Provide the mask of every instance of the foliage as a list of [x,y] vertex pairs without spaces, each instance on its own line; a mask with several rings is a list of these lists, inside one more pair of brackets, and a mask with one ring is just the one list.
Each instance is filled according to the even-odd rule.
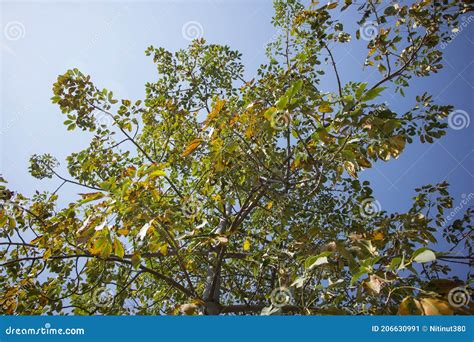
[[[0,284],[5,289],[0,308],[6,314],[193,314],[258,313],[333,314],[448,314],[469,312],[467,307],[453,307],[446,301],[450,288],[468,286],[468,280],[448,279],[450,261],[466,262],[446,252],[432,250],[441,236],[447,252],[462,244],[471,256],[472,211],[448,225],[442,216],[453,205],[445,182],[419,187],[407,213],[389,213],[378,209],[369,182],[357,179],[360,172],[377,162],[395,159],[416,139],[429,144],[445,135],[445,120],[453,106],[435,104],[430,94],[420,94],[412,108],[398,114],[380,99],[391,91],[403,95],[414,78],[427,77],[442,68],[442,52],[437,48],[458,24],[460,15],[472,9],[460,1],[416,1],[403,5],[370,0],[358,7],[350,1],[305,5],[295,0],[276,0],[274,22],[281,35],[268,46],[269,63],[261,66],[255,79],[244,81],[240,53],[227,47],[207,43],[202,39],[193,41],[187,49],[173,53],[161,48],[149,47],[146,52],[157,65],[158,81],[147,83],[145,100],[116,99],[111,91],[97,88],[88,76],[75,69],[60,75],[53,87],[52,101],[60,106],[68,130],[80,129],[94,134],[89,147],[66,158],[70,179],[59,174],[57,161],[49,155],[31,157],[31,174],[38,178],[58,176],[62,182],[83,188],[80,199],[62,208],[57,205],[58,193],[38,193],[30,199],[8,190],[2,178],[0,220],[2,242]],[[376,68],[381,78],[374,84],[352,81],[344,83],[333,53],[333,46],[361,38],[362,27],[372,20],[378,30],[367,42],[366,68]],[[336,15],[346,9],[360,14],[360,30],[347,33]],[[321,79],[328,69],[337,81],[336,91],[322,90]],[[113,126],[97,120],[97,113],[109,119]]]

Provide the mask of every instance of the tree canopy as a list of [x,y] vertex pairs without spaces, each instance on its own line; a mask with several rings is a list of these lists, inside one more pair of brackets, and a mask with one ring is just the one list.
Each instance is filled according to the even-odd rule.
[[[469,314],[468,300],[457,306],[449,296],[454,288],[469,294],[469,273],[463,279],[451,277],[451,262],[470,263],[472,252],[472,209],[467,209],[462,218],[448,222],[443,218],[453,205],[446,182],[418,187],[410,209],[403,213],[382,211],[369,182],[359,180],[358,175],[378,162],[394,162],[409,144],[418,140],[427,145],[444,136],[452,105],[437,104],[429,93],[420,93],[404,112],[397,112],[382,100],[385,93],[395,92],[403,96],[413,80],[437,73],[443,66],[443,53],[438,47],[448,42],[463,13],[473,10],[465,1],[416,0],[405,4],[371,0],[357,4],[350,1],[308,4],[294,0],[276,0],[273,22],[280,34],[267,47],[268,62],[259,68],[254,79],[246,81],[240,53],[226,46],[207,43],[204,39],[193,40],[188,48],[175,52],[150,46],[146,51],[156,66],[157,80],[146,84],[146,97],[142,100],[117,99],[111,90],[97,88],[89,76],[76,69],[66,71],[53,85],[53,100],[64,114],[67,130],[81,130],[93,136],[88,147],[67,157],[67,175],[59,174],[57,161],[51,154],[31,156],[30,174],[37,178],[58,178],[59,186],[76,185],[81,197],[65,206],[57,205],[59,192],[37,192],[30,199],[8,188],[7,181],[1,178],[0,257],[1,312],[9,314],[139,314]],[[334,46],[356,39],[368,50],[362,67],[377,70],[378,82],[347,81],[334,57]],[[359,14],[356,32],[346,31],[336,14],[349,9]],[[327,89],[321,80],[325,72],[335,79],[337,89]],[[442,244],[446,250],[432,249]],[[452,253],[463,249],[462,256]]]

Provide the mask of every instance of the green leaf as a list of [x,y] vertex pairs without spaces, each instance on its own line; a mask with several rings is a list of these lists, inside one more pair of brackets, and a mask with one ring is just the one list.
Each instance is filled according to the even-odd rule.
[[277,109],[282,110],[286,109],[286,108],[288,104],[289,98],[287,95],[283,95],[285,96],[280,97],[276,104]]
[[362,96],[362,95],[366,88],[368,84],[367,82],[363,82],[365,83],[360,83],[360,84],[356,91],[355,92],[355,96],[357,100],[360,100]]
[[386,89],[386,87],[379,87],[377,88],[371,89],[367,92],[364,95],[361,100],[361,101],[366,102],[375,99],[378,95],[379,97],[380,93]]
[[328,263],[328,261],[327,257],[333,253],[331,252],[327,251],[315,256],[311,256],[306,259],[304,265],[305,269],[311,270],[312,269],[316,266],[322,265]]
[[354,274],[351,279],[351,285],[355,283],[359,278],[368,273],[367,272],[366,270],[362,270],[364,271],[360,271]]

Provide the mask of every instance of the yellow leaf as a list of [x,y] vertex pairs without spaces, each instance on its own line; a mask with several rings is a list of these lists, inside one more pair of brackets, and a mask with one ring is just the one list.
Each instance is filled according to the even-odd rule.
[[273,206],[273,202],[271,200],[270,202],[268,202],[266,207],[268,207],[266,208],[270,210]]
[[376,231],[372,234],[371,239],[371,240],[380,241],[382,241],[384,238],[385,237],[383,232],[381,231]]
[[196,150],[202,142],[202,139],[194,139],[186,148],[183,152],[182,155],[182,157],[186,157],[187,156]]
[[166,172],[162,170],[157,170],[150,173],[149,177],[152,178],[156,178],[161,176],[165,176],[166,174]]
[[161,246],[160,249],[160,253],[164,256],[166,256],[168,253],[168,244],[165,244]]
[[211,111],[206,118],[204,122],[205,124],[203,128],[207,128],[209,124],[220,112],[224,106],[226,102],[225,100],[218,99],[213,107]]
[[104,193],[100,192],[96,192],[92,193],[83,193],[79,194],[83,199],[81,200],[81,204],[82,204],[100,199],[104,197],[105,195]]
[[122,243],[116,238],[114,240],[114,254],[120,258],[124,258],[123,257],[125,253]]
[[248,251],[250,248],[251,243],[250,243],[249,239],[246,239],[243,244],[243,249],[244,251]]
[[329,113],[333,112],[333,110],[329,104],[328,103],[324,103],[319,106],[319,111],[323,113]]
[[129,234],[129,230],[127,229],[120,229],[116,232],[121,235],[126,236]]
[[50,255],[51,257],[52,251],[50,248],[46,250],[43,255],[43,259],[45,260],[49,259]]
[[37,245],[39,241],[40,242],[43,238],[43,235],[41,235],[30,241],[30,244],[35,245]]

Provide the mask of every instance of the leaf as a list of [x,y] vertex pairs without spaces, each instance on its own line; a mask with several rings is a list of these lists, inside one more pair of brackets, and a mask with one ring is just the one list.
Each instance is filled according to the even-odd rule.
[[43,257],[44,261],[45,260],[49,259],[52,254],[52,252],[51,248],[49,248],[44,252]]
[[379,87],[377,88],[371,89],[367,92],[364,95],[361,100],[361,101],[366,102],[375,99],[382,91],[386,89],[386,87]]
[[106,195],[104,193],[100,192],[96,192],[92,193],[88,193],[82,194],[84,193],[79,194],[82,198],[83,199],[79,202],[82,204],[97,200],[102,198]]
[[351,279],[351,285],[353,284],[361,277],[368,272],[365,270],[362,271],[360,271],[354,274]]
[[162,170],[157,170],[150,173],[149,177],[152,178],[156,178],[162,176],[166,176],[166,172]]
[[141,261],[141,257],[139,253],[138,252],[134,252],[131,258],[131,262],[133,267],[136,269],[140,265]]
[[116,238],[114,240],[114,254],[118,257],[122,259],[125,253],[122,243]]
[[399,307],[398,314],[401,315],[420,315],[423,313],[422,308],[420,302],[416,299],[410,296],[404,298]]
[[434,252],[431,250],[427,248],[421,248],[416,251],[415,252],[412,257],[413,261],[420,263],[422,263],[431,262],[436,260],[436,256]]
[[137,235],[140,240],[143,240],[145,237],[147,233],[147,232],[152,225],[152,224],[154,220],[153,219],[151,220],[143,226],[142,227]]
[[330,103],[324,103],[320,105],[318,110],[323,113],[331,113],[333,112],[333,108],[328,104]]
[[198,138],[199,139],[195,139],[189,143],[189,144],[183,152],[182,155],[182,157],[186,157],[187,156],[193,152],[199,147],[203,140]]
[[424,315],[452,315],[454,311],[452,307],[450,306],[448,302],[435,298],[422,298],[420,299],[421,307],[422,305]]
[[354,163],[350,162],[351,161],[347,161],[345,162],[344,163],[344,167],[347,172],[351,177],[356,178],[357,178],[357,171]]
[[228,238],[224,236],[218,236],[217,239],[219,242],[219,243],[224,245],[228,243]]
[[165,256],[168,254],[168,244],[166,243],[167,244],[163,244],[160,248],[159,250],[162,255]]
[[283,96],[279,98],[279,99],[275,105],[276,105],[277,109],[282,110],[286,109],[286,108],[288,104],[289,98],[287,95],[283,95]]
[[217,116],[220,113],[226,102],[226,100],[220,99],[218,99],[214,105],[211,111],[206,118],[204,122],[205,123],[203,129],[206,129],[209,125]]
[[101,224],[95,227],[95,231],[100,231],[104,229],[107,223],[107,220],[104,220]]
[[39,241],[40,242],[42,240],[43,240],[44,235],[41,235],[39,236],[34,239],[30,241],[30,244],[35,245],[37,245]]
[[355,96],[358,101],[361,97],[368,84],[368,83],[364,82],[366,83],[361,83],[355,92]]
[[293,287],[293,286],[297,288],[301,288],[304,284],[307,279],[306,277],[302,276],[297,278],[296,278],[294,282],[290,285]]
[[249,239],[246,239],[243,244],[243,249],[244,251],[248,251],[250,248],[251,244]]
[[312,267],[317,266],[328,263],[328,261],[327,257],[323,256],[325,257],[318,257],[315,261],[310,267],[310,268],[314,268]]
[[194,315],[197,310],[197,305],[188,303],[180,306],[180,308],[179,308],[182,313],[186,315]]
[[358,269],[357,264],[355,260],[350,251],[347,250],[343,243],[339,242],[337,244],[336,242],[336,247],[339,253],[348,261],[348,265],[350,270],[352,274],[356,273]]
[[384,240],[385,236],[384,232],[383,232],[379,230],[378,231],[374,231],[372,235],[371,234],[370,239],[376,241],[380,241]]
[[327,257],[333,253],[329,251],[327,251],[315,256],[311,256],[306,259],[304,265],[305,269],[311,270],[312,269],[316,266],[322,265],[328,263],[328,261]]
[[368,279],[364,281],[363,285],[370,294],[374,296],[379,294],[381,290],[383,283],[383,282],[380,278],[375,275],[370,275],[369,279]]
[[396,147],[400,151],[404,149],[406,142],[404,137],[400,135],[396,136],[394,136],[389,138],[389,140],[390,144]]

